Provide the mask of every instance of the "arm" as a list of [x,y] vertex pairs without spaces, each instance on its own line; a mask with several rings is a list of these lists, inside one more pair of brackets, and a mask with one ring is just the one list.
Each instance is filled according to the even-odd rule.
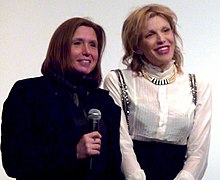
[[103,114],[103,117],[105,122],[106,130],[108,138],[108,145],[110,148],[110,155],[108,155],[109,161],[109,168],[108,173],[110,178],[108,179],[124,179],[124,177],[121,171],[121,167],[122,157],[120,149],[120,124],[121,118],[120,120],[121,114],[121,108],[115,104],[113,98],[109,96],[109,92],[108,95],[107,99],[106,97],[105,106],[104,104],[107,113]]
[[[77,143],[73,134],[64,134],[60,131],[56,131],[57,127],[55,121],[51,126],[51,121],[45,116],[49,113],[46,109],[43,113],[38,109],[45,109],[46,103],[44,97],[38,96],[33,89],[37,89],[29,80],[26,84],[21,82],[15,84],[4,104],[2,116],[2,142],[1,146],[3,166],[9,177],[31,176],[50,174],[59,173],[56,171],[67,171],[73,168],[76,162],[76,145]],[[34,100],[38,98],[41,99],[40,103]],[[64,128],[73,127],[72,125]],[[60,136],[56,136],[58,132]],[[68,141],[70,143],[64,143]]]
[[198,90],[197,97],[198,101],[196,107],[196,111],[193,128],[192,127],[191,133],[188,140],[187,147],[187,159],[184,166],[182,171],[178,174],[175,180],[200,180],[203,176],[207,166],[209,149],[210,141],[211,119],[212,109],[212,105],[211,88],[210,84],[203,82],[199,82],[199,80],[197,84]]
[[121,167],[122,171],[127,179],[138,179],[142,180],[146,179],[144,172],[140,167],[139,163],[137,161],[136,156],[133,149],[133,143],[131,138],[128,132],[128,128],[124,112],[123,112],[120,94],[121,94],[120,87],[118,86],[118,82],[116,74],[114,72],[110,72],[106,77],[104,83],[104,88],[108,90],[109,90],[110,94],[113,98],[116,104],[120,106],[121,108],[121,113],[120,132],[120,147],[122,155],[122,163]]
[[[26,88],[23,87],[23,84],[19,82],[15,84],[10,92],[8,97],[5,102],[3,107],[2,118],[2,124],[1,128],[2,132],[1,142],[2,142],[1,146],[3,166],[8,176],[13,177],[18,177],[25,172],[29,173],[38,167],[40,159],[37,153],[35,153],[39,147],[36,147],[36,151],[33,151],[34,142],[32,145],[33,138],[31,138],[30,129],[32,123],[31,108],[26,97]],[[30,159],[32,162],[32,164],[29,163]]]

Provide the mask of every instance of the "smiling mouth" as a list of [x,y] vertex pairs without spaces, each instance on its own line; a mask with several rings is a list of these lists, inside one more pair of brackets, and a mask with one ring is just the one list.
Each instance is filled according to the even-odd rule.
[[169,48],[170,50],[169,46],[162,46],[164,47],[160,47],[154,50],[156,51],[156,52],[160,54],[165,54],[169,53]]
[[80,59],[82,60],[78,60],[78,62],[85,63],[91,63],[91,60]]

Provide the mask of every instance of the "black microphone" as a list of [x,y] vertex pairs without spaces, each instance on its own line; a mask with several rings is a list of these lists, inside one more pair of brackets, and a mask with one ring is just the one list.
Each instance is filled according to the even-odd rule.
[[[101,112],[97,109],[93,109],[89,110],[88,114],[88,118],[89,122],[93,123],[92,124],[92,131],[98,131],[99,127],[99,121],[101,118]],[[92,169],[93,160],[91,156],[90,158],[90,165],[89,167],[91,171]]]
[[92,131],[98,131],[99,127],[99,123],[98,125],[100,118],[101,120],[101,112],[97,109],[91,109],[90,111],[89,109],[88,115],[88,119],[91,123],[92,120]]

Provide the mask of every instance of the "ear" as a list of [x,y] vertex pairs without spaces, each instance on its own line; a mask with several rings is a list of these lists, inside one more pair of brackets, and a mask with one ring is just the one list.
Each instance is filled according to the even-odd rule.
[[136,46],[133,48],[135,53],[141,55],[143,54],[142,50],[137,46]]

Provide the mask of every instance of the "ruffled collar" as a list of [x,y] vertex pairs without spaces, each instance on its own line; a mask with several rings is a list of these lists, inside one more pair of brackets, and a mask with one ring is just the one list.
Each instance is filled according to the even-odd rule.
[[169,78],[173,73],[174,72],[174,68],[176,68],[176,67],[174,63],[175,62],[174,60],[170,62],[170,66],[166,70],[162,72],[161,70],[162,69],[149,63],[144,61],[143,64],[144,62],[144,71],[147,71],[150,75],[159,79]]

